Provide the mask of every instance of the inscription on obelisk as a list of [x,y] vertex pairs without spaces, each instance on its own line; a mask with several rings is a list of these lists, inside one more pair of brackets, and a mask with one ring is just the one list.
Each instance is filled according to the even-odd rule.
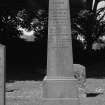
[[48,50],[47,67],[47,76],[58,76],[56,77],[60,76],[69,77],[73,76],[73,70],[72,65],[73,67],[72,54],[72,48],[71,37],[70,20],[70,15],[69,4],[69,0],[49,0],[49,20],[48,29],[49,27],[48,32]]
[[5,47],[2,45],[0,45],[0,105],[4,105],[4,65],[5,61],[4,63],[5,53]]
[[49,0],[49,11],[48,30],[48,51],[47,56],[47,77],[45,81],[44,79],[43,86],[43,95],[42,93],[43,101],[43,105],[78,105],[78,95],[77,82],[75,78],[74,80],[73,73],[73,66],[72,49],[71,36],[70,17],[70,13],[69,0]]

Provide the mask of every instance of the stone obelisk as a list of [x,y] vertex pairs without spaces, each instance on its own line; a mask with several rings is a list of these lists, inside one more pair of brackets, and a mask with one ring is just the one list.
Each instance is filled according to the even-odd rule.
[[77,81],[73,76],[73,65],[72,46],[71,34],[70,21],[70,13],[69,0],[49,0],[49,11],[48,30],[48,44],[47,69],[47,76],[43,83],[43,89],[42,93],[43,105],[79,105],[78,92],[77,85]]
[[4,80],[5,76],[4,75],[5,71],[4,67],[5,69],[4,65],[5,67],[5,58],[4,60],[5,56],[5,46],[0,44],[0,105],[4,105],[4,96],[5,98],[4,93],[4,87],[5,81]]

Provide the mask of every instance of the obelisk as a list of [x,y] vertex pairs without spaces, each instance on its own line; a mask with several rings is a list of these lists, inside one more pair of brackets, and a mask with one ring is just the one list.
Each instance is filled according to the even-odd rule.
[[70,13],[69,0],[49,0],[49,11],[48,30],[48,41],[47,66],[47,74],[46,78],[43,83],[43,87],[42,96],[43,101],[42,105],[79,105],[78,91],[77,86],[77,81],[73,76],[73,65],[72,46],[71,34],[70,19]]
[[4,88],[5,80],[4,82],[5,78],[4,74],[5,72],[5,66],[4,68],[5,64],[5,46],[0,44],[0,105],[4,105],[4,97],[5,99],[4,92]]

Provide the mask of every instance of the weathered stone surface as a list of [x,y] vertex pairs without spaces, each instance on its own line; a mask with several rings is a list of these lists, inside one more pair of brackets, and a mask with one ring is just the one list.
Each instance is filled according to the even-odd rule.
[[86,83],[86,72],[85,67],[79,64],[73,64],[74,72],[74,77],[77,79],[79,84],[81,88],[84,88]]
[[44,81],[43,86],[44,86],[43,91],[43,97],[45,98],[49,98],[47,99],[52,98],[62,98],[60,99],[65,98],[78,98],[78,90],[77,89],[78,87],[76,79],[59,79],[61,80],[57,79],[58,80],[51,79],[53,80],[48,80]]
[[78,101],[80,100],[76,99],[66,99],[68,100],[64,99],[66,100],[58,99],[60,100],[43,100],[42,103],[44,105],[78,105]]
[[47,76],[52,76],[56,77],[54,76],[71,77],[69,76],[73,77],[73,66],[72,49],[71,37],[70,20],[69,0],[49,0],[49,16],[48,33],[48,45],[47,68]]
[[0,45],[0,105],[4,105],[4,71],[5,71],[4,67],[5,61],[4,63],[5,53],[5,47],[2,45]]
[[49,0],[49,13],[48,32],[48,45],[47,64],[47,77],[44,79],[42,93],[42,105],[77,105],[79,104],[77,83],[76,79],[74,79],[73,65],[72,46],[70,21],[70,13],[69,0]]

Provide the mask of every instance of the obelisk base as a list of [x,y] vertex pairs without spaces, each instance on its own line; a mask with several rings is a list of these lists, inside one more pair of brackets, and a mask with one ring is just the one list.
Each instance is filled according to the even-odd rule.
[[56,77],[58,78],[48,78],[45,80],[43,82],[42,98],[42,105],[79,105],[78,91],[77,84],[77,80],[73,78],[66,78],[64,77],[60,78]]
[[51,100],[49,99],[47,100],[43,99],[41,105],[79,105],[79,100],[71,99],[55,99]]

